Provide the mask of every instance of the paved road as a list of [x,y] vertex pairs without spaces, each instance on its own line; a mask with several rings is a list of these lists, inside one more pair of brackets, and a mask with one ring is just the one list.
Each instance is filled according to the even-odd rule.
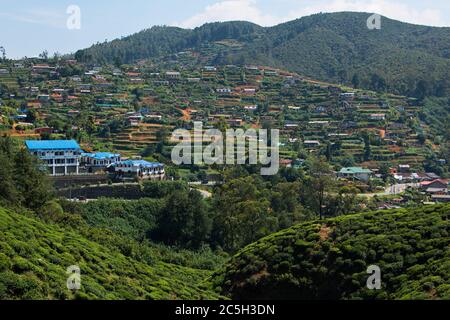
[[398,184],[392,185],[386,188],[384,192],[367,194],[360,194],[360,196],[372,197],[377,196],[384,196],[401,194],[401,193],[405,192],[408,187],[417,187],[419,186],[415,183],[408,183],[404,184]]

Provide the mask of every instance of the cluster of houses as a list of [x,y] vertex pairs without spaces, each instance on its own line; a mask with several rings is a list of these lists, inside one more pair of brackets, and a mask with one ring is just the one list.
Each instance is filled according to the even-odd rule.
[[424,181],[420,183],[420,188],[422,192],[429,196],[432,202],[450,202],[449,182],[444,179],[437,179],[430,181]]
[[395,180],[399,183],[406,183],[411,184],[419,188],[422,193],[426,195],[434,202],[450,202],[450,195],[448,185],[448,181],[442,178],[434,173],[430,172],[416,172],[411,169],[410,165],[404,165],[399,165],[398,169],[392,171],[393,176]]
[[[393,176],[396,183],[402,183],[406,185],[417,189],[430,200],[433,202],[450,202],[449,180],[442,179],[437,175],[433,173],[419,173],[403,172],[410,169],[408,165],[400,165],[398,169],[392,169]],[[338,178],[367,183],[372,177],[381,176],[372,170],[360,167],[344,167],[337,174]],[[402,172],[396,172],[398,171],[404,171]]]
[[[31,65],[27,62],[8,71],[12,76],[29,71],[32,81],[19,86],[12,99],[22,101],[16,113],[0,115],[0,121],[12,123],[10,133],[28,139],[49,139],[50,134],[78,133],[93,123],[96,127],[95,138],[110,145],[130,157],[140,153],[144,147],[160,142],[159,130],[182,126],[191,130],[193,121],[202,121],[206,130],[223,123],[233,128],[280,128],[282,151],[315,153],[330,149],[334,157],[349,157],[362,166],[367,165],[373,170],[360,167],[347,167],[336,173],[339,178],[368,183],[372,177],[379,177],[376,167],[380,162],[421,163],[424,159],[423,148],[416,130],[403,120],[417,117],[418,106],[401,97],[384,98],[376,94],[343,88],[306,79],[299,75],[261,66],[204,66],[200,68],[184,68],[190,53],[179,53],[168,70],[156,65],[140,64],[118,67],[110,66],[97,67],[85,65],[74,60],[62,60],[51,65],[42,63]],[[83,152],[76,143],[27,141],[27,148],[47,164],[51,175],[80,175],[105,171],[154,177],[163,165],[122,158],[120,154],[100,152],[96,153]],[[400,168],[391,174],[398,183],[420,183],[433,181],[441,178],[432,173],[416,173]],[[301,165],[298,161],[281,159],[281,165],[296,167]],[[66,64],[83,70],[75,74],[64,72]],[[46,121],[56,111],[64,127],[54,121]],[[369,147],[363,137],[362,132],[370,132]],[[91,109],[81,109],[80,105],[91,105]],[[87,114],[89,118],[88,125],[82,117]],[[366,160],[367,149],[371,154]],[[440,197],[444,194],[431,194]],[[435,192],[431,186],[428,191]]]
[[141,179],[163,179],[165,175],[164,164],[149,162],[144,160],[122,159],[120,154],[105,152],[91,153],[87,153],[82,150],[77,142],[73,140],[26,140],[25,144],[30,153],[40,159],[43,164],[48,170],[51,176],[62,176],[71,175],[92,174],[99,171],[109,172],[119,176],[128,176],[137,177]]
[[[345,92],[339,87],[308,83],[298,75],[271,68],[260,66],[247,66],[241,67],[230,65],[223,67],[205,66],[199,70],[188,71],[184,68],[177,68],[185,71],[162,70],[153,66],[136,65],[121,69],[114,67],[89,67],[74,60],[64,60],[55,65],[41,63],[35,64],[28,69],[36,79],[46,79],[48,85],[37,86],[38,82],[32,84],[19,90],[25,101],[21,116],[26,118],[26,111],[33,110],[46,109],[55,105],[65,111],[67,115],[74,118],[80,114],[78,108],[83,98],[93,98],[92,103],[102,111],[95,114],[95,120],[100,125],[109,119],[104,115],[119,113],[132,127],[137,128],[144,122],[176,121],[176,114],[171,118],[160,111],[158,104],[165,101],[173,105],[182,105],[199,111],[191,115],[191,121],[203,121],[212,126],[223,119],[232,127],[247,125],[259,126],[263,123],[276,123],[282,127],[291,140],[298,138],[298,131],[307,133],[302,138],[304,148],[311,150],[321,149],[332,134],[332,140],[342,140],[351,155],[361,156],[363,145],[354,134],[360,122],[351,120],[357,115],[363,121],[375,121],[369,125],[385,125],[381,122],[389,119],[389,107],[375,97],[365,97],[355,92]],[[133,94],[123,89],[129,84],[141,83],[143,86],[139,104],[150,106],[160,112],[128,112],[133,101]],[[201,82],[202,89],[214,90],[215,94],[207,96],[189,97],[184,94],[186,86],[199,86],[191,82]],[[84,74],[66,77],[67,85],[62,83],[61,68],[65,65],[84,67]],[[306,91],[312,96],[318,96],[317,100],[313,99],[305,99],[303,95],[279,95],[278,81],[284,90]],[[406,132],[407,128],[393,128],[387,127],[382,130],[385,137],[395,139],[400,134]],[[173,91],[173,98],[167,99],[171,94],[161,96],[156,88],[160,86],[169,86],[164,92]],[[265,108],[262,104],[267,94],[271,96],[271,104]],[[377,157],[389,157],[394,153],[381,151]],[[123,87],[118,88],[114,81],[118,76],[123,82]],[[343,119],[334,122],[335,113],[342,112]],[[189,56],[190,52],[178,54],[180,59]],[[285,116],[284,124],[278,120],[283,112]],[[411,113],[412,109],[403,106],[405,112]],[[267,84],[262,85],[263,78],[267,78]],[[307,114],[309,120],[303,120]],[[80,127],[73,127],[74,132]],[[379,160],[391,160],[387,158]]]

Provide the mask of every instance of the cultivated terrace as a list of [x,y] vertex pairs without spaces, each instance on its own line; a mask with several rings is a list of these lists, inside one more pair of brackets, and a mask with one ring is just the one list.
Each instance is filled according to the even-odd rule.
[[[337,174],[342,168],[370,169],[369,179],[360,179],[357,172],[347,177],[363,191],[383,191],[387,181],[419,182],[446,177],[448,170],[448,142],[429,127],[433,125],[421,112],[423,101],[412,98],[368,91],[315,81],[287,71],[261,66],[211,66],[202,64],[202,59],[195,52],[187,51],[155,60],[142,61],[134,65],[86,65],[70,59],[61,57],[3,62],[0,66],[0,134],[27,139],[76,139],[86,152],[101,151],[116,152],[128,157],[142,157],[163,162],[170,167],[171,132],[179,127],[192,130],[194,121],[202,121],[204,128],[264,128],[281,129],[281,166],[299,168],[310,154],[324,155]],[[197,180],[188,169],[174,169],[173,175],[192,180]],[[200,168],[205,174],[218,173],[217,167]],[[408,174],[415,173],[415,181]]]

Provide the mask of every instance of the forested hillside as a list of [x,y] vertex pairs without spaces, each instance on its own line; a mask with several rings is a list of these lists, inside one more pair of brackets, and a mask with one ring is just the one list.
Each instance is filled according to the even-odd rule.
[[[445,96],[448,92],[448,79],[450,67],[450,28],[441,28],[413,25],[382,17],[381,30],[369,30],[365,24],[370,13],[343,13],[317,14],[269,28],[265,28],[246,22],[211,23],[192,30],[186,30],[174,27],[155,27],[124,38],[105,43],[97,44],[88,49],[78,51],[74,56],[81,61],[96,63],[113,62],[118,64],[127,63],[141,59],[156,58],[177,53],[186,50],[195,50],[211,64],[261,64],[280,67],[322,80],[352,84],[356,87],[362,87],[380,91],[388,91],[422,98],[428,95]],[[221,40],[234,40],[233,44],[228,46]]]
[[[245,248],[232,259],[223,272],[217,274],[215,280],[217,286],[222,287],[224,294],[236,299],[414,299],[450,299],[450,293],[450,234],[450,205],[437,205],[411,210],[404,209],[345,216],[320,222],[316,221],[302,224],[269,236]],[[381,270],[382,290],[367,290],[366,282],[369,275],[366,271],[370,265],[378,265]]]

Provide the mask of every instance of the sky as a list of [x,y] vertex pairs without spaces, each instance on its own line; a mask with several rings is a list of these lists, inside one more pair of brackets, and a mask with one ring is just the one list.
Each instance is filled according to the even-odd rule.
[[376,13],[401,21],[417,24],[435,26],[450,26],[450,0],[274,0],[104,0],[0,0],[0,46],[4,47],[8,58],[34,57],[46,49],[51,55],[56,52],[64,54],[88,47],[93,44],[126,36],[155,25],[167,25],[188,28],[195,28],[207,22],[238,20],[250,21],[263,26],[270,26],[320,12],[354,11]]

